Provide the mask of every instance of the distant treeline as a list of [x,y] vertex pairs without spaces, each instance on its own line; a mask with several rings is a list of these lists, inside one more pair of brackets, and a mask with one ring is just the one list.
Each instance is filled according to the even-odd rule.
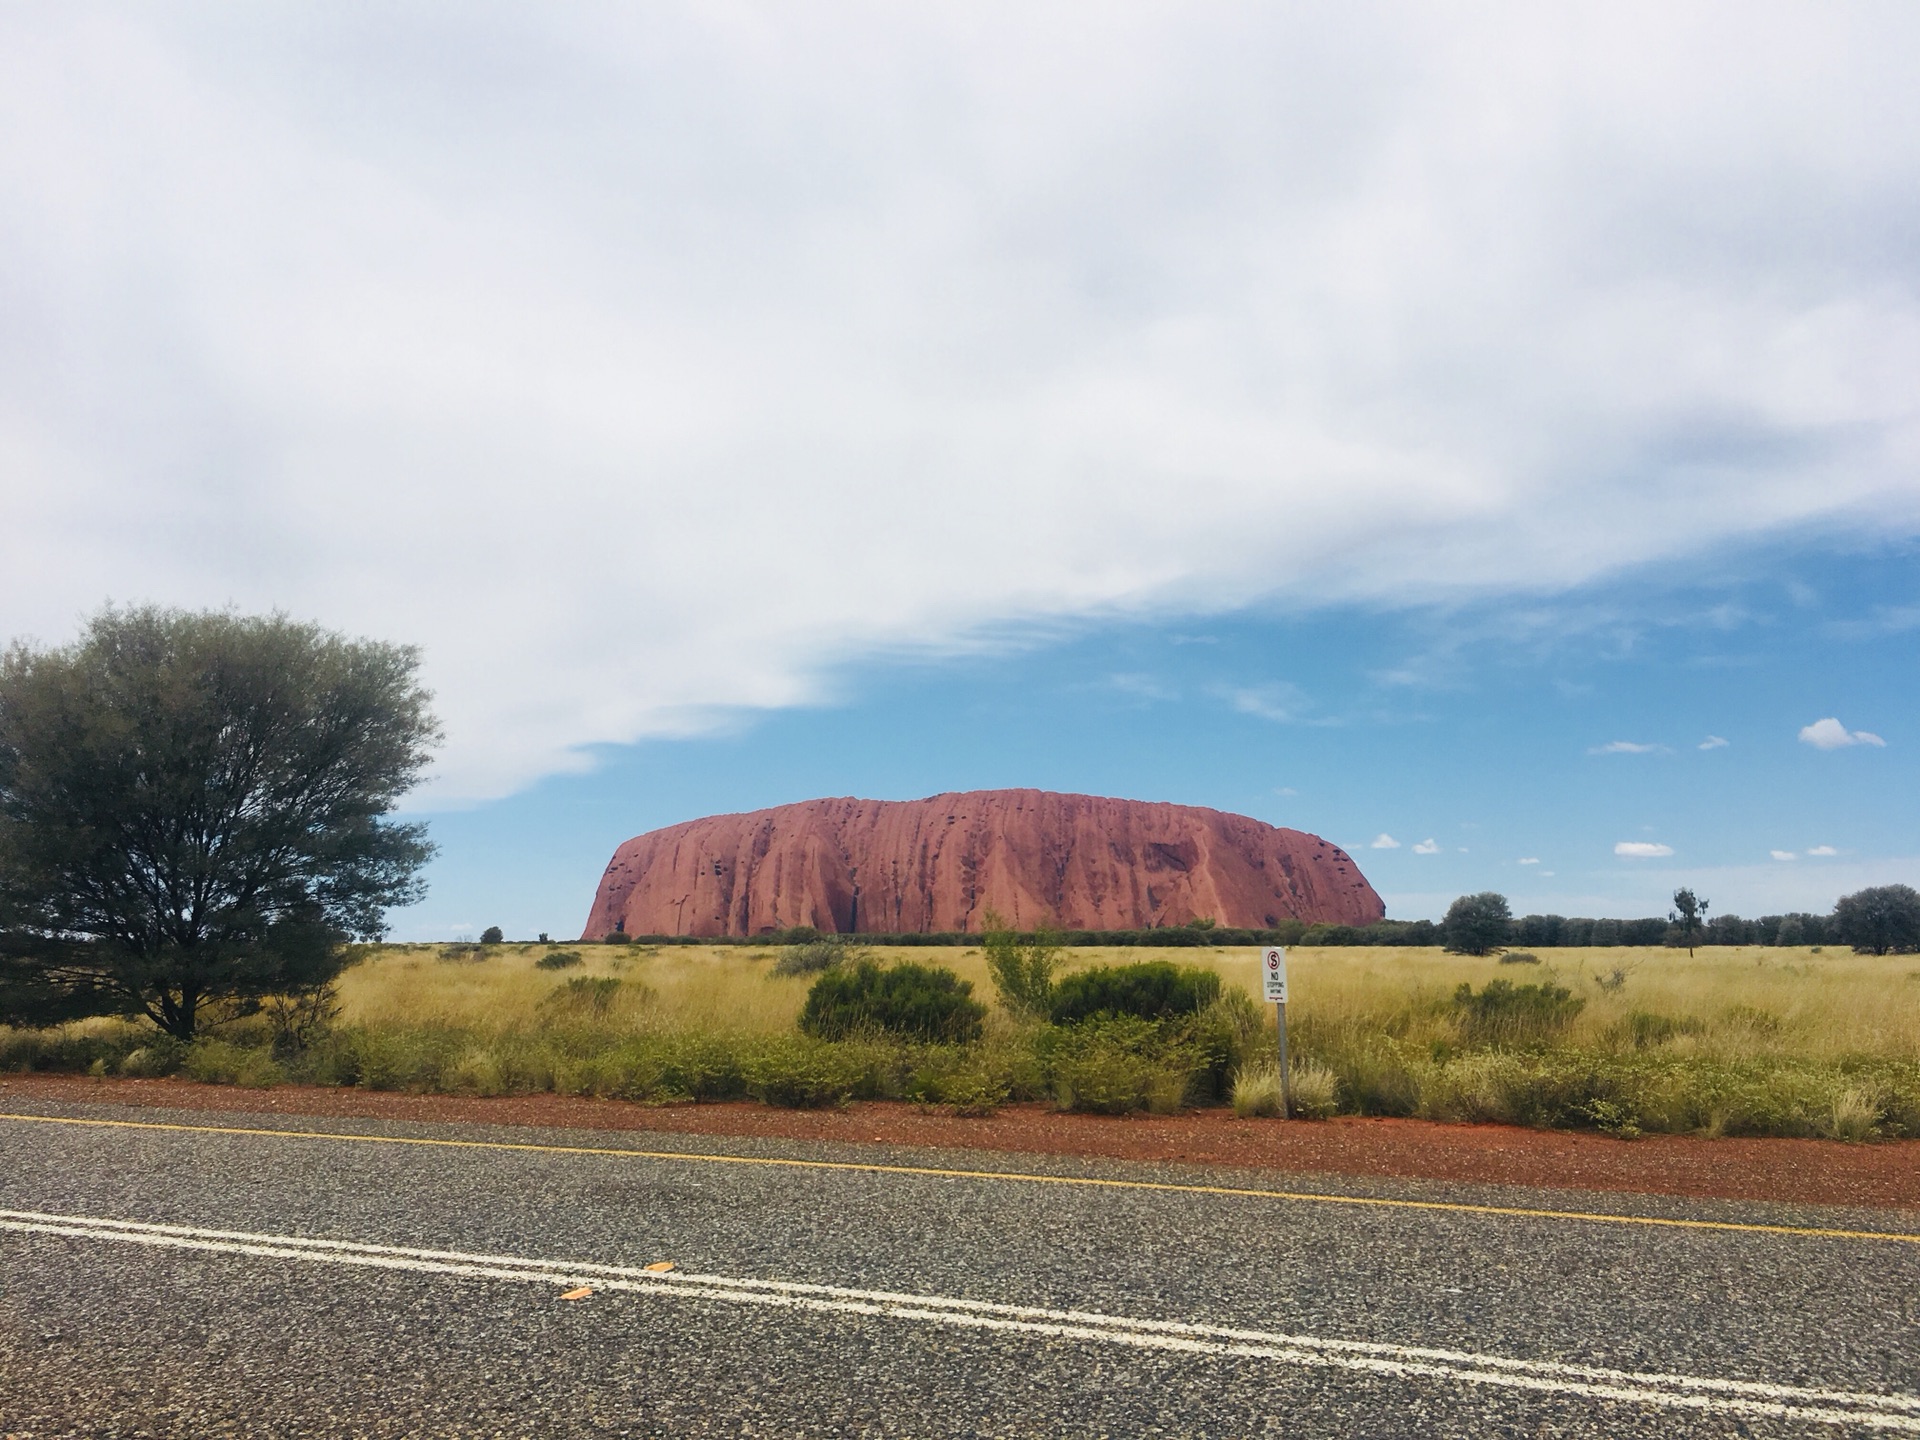
[[[1067,946],[1149,947],[1363,946],[1440,946],[1444,940],[1437,922],[1384,920],[1360,927],[1287,921],[1265,929],[1240,929],[1208,924],[1124,930],[1067,930],[1052,932],[1046,938]],[[1677,927],[1666,918],[1619,919],[1530,915],[1511,920],[1508,944],[1519,947],[1654,946],[1683,942]],[[1795,913],[1747,919],[1729,913],[1709,920],[1693,943],[1705,946],[1828,944],[1833,916]],[[822,937],[813,927],[797,928],[747,937],[608,936],[609,941],[656,945],[777,945],[802,943]],[[967,931],[895,934],[858,934],[859,943],[892,947],[978,946],[982,936]],[[1032,943],[1038,936],[1024,933],[1020,943]]]

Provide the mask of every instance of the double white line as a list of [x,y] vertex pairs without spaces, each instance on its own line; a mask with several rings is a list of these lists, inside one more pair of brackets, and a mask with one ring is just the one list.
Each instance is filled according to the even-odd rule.
[[834,1313],[1183,1353],[1264,1359],[1294,1365],[1472,1384],[1743,1417],[1780,1419],[1920,1434],[1920,1398],[1512,1359],[1469,1352],[1348,1340],[922,1295],[581,1262],[401,1247],[23,1211],[0,1211],[0,1230],[172,1249],[531,1284],[562,1291],[586,1286],[597,1292],[635,1292],[804,1312]]

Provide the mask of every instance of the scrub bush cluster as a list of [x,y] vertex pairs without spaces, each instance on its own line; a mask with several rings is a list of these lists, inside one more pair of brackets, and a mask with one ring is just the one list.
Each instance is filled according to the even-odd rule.
[[[1063,947],[1012,938],[1013,966],[996,965],[989,945],[955,958],[956,969],[841,950],[824,969],[792,979],[777,975],[779,954],[655,947],[494,947],[486,958],[439,964],[439,947],[385,948],[326,990],[207,1020],[207,1032],[188,1043],[136,1022],[100,1019],[39,1030],[0,1030],[0,1069],[181,1077],[246,1087],[298,1083],[479,1095],[552,1092],[662,1103],[745,1099],[789,1107],[889,1098],[974,1115],[1022,1100],[1110,1115],[1228,1104],[1250,1116],[1278,1109],[1272,1012],[1211,967],[1164,959],[1088,965]],[[1697,959],[1665,949],[1583,956],[1565,973],[1551,952],[1515,976],[1495,959],[1445,959],[1417,951],[1329,952],[1291,1017],[1293,1107],[1297,1116],[1380,1115],[1641,1133],[1824,1136],[1853,1141],[1920,1136],[1920,1050],[1906,1021],[1920,997],[1920,971],[1911,962],[1806,951]],[[974,984],[990,985],[1003,1004],[985,1005]]]

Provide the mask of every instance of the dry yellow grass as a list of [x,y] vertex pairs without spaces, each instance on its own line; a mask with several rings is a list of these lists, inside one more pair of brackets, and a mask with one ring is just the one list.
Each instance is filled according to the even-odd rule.
[[[1450,997],[1461,982],[1480,988],[1493,979],[1562,985],[1587,1002],[1560,1042],[1578,1048],[1606,1048],[1636,1012],[1700,1026],[1667,1041],[1670,1050],[1748,1057],[1791,1054],[1814,1061],[1853,1053],[1920,1061],[1920,957],[1857,956],[1841,948],[1702,947],[1694,956],[1661,947],[1542,950],[1538,966],[1446,954],[1430,948],[1296,947],[1289,952],[1293,1023],[1333,1030],[1393,1030],[1411,1038],[1440,1037]],[[513,1030],[540,1014],[542,1003],[574,977],[618,977],[624,984],[608,1020],[623,1028],[777,1033],[792,1030],[811,977],[772,977],[773,946],[494,946],[481,961],[444,960],[435,946],[380,947],[341,977],[342,1020],[374,1026],[435,1024],[500,1032]],[[1249,949],[1090,947],[1063,952],[1060,971],[1158,958],[1213,969],[1229,984],[1258,995],[1257,952]],[[904,947],[876,949],[876,958],[945,965],[971,981],[983,1000],[994,993],[978,948]],[[575,949],[584,963],[562,971],[538,969],[535,961],[555,948]],[[1618,972],[1626,978],[1615,988],[1602,983]]]

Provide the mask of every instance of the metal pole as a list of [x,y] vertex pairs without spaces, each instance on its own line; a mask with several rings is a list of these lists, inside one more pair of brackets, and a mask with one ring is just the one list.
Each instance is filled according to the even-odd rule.
[[1276,1003],[1278,1042],[1278,1053],[1281,1088],[1280,1118],[1289,1119],[1291,1111],[1291,1092],[1286,1019],[1286,1003],[1282,1001]]

